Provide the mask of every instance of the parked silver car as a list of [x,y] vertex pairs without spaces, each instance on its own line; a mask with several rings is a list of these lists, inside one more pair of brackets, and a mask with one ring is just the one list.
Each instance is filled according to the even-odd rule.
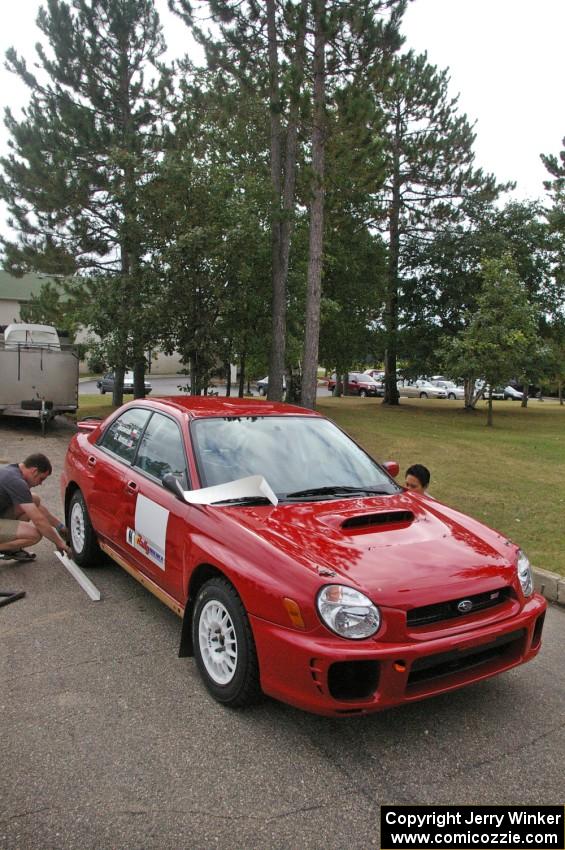
[[[266,396],[268,389],[269,379],[267,375],[265,378],[261,379],[256,382],[257,389],[260,395]],[[283,392],[286,392],[286,379],[283,375]]]
[[[492,389],[492,396],[493,400],[516,400],[521,401],[523,398],[523,393],[510,385],[504,386],[506,387],[497,386]],[[483,399],[488,400],[490,392],[490,387],[486,384],[483,390]]]
[[447,398],[447,392],[443,388],[434,386],[429,380],[419,379],[411,382],[405,381],[399,381],[397,385],[400,396],[413,397],[418,397],[422,399],[431,398]]
[[460,399],[464,399],[465,395],[465,391],[463,386],[458,386],[452,381],[440,379],[440,380],[431,379],[431,383],[435,386],[446,390],[447,398],[451,400]]

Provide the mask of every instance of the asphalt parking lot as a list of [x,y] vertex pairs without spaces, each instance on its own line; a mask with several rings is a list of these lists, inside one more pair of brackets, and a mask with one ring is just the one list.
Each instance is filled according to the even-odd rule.
[[[255,850],[358,850],[379,847],[379,807],[383,804],[562,804],[564,797],[563,764],[565,760],[565,608],[549,608],[543,648],[535,662],[483,683],[440,698],[364,718],[335,720],[309,715],[270,700],[245,713],[226,709],[213,702],[201,684],[192,660],[177,658],[180,620],[117,566],[108,564],[88,573],[102,592],[101,602],[91,602],[43,540],[35,564],[0,564],[0,590],[25,590],[26,598],[0,609],[0,709],[3,727],[0,763],[0,847],[4,850]],[[0,460],[17,461],[32,451],[46,451],[56,472],[38,491],[56,513],[61,511],[58,478],[72,426],[58,420],[45,439],[39,437],[37,423],[0,420]]]

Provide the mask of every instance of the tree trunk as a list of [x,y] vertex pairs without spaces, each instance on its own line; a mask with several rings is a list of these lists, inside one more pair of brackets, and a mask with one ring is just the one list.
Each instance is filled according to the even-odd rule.
[[521,407],[527,408],[528,404],[529,396],[529,382],[526,380],[524,380],[523,385],[524,389],[523,390],[523,395],[521,403]]
[[112,403],[115,407],[123,405],[123,394],[124,376],[125,370],[124,366],[116,366],[114,370],[114,384],[112,398]]
[[146,370],[145,359],[142,352],[137,354],[136,358],[133,365],[134,383],[134,398],[145,398],[145,368]]
[[240,372],[239,379],[238,398],[244,398],[245,382],[246,356],[246,352],[242,352],[240,359]]
[[562,407],[564,403],[563,394],[563,382],[560,380],[558,383],[558,393],[559,403]]
[[276,27],[276,0],[266,0],[268,43],[270,127],[270,144],[271,190],[272,194],[271,207],[272,318],[272,338],[269,371],[268,398],[274,400],[281,400],[282,396],[286,333],[286,293],[280,265],[281,250],[281,201],[282,169],[282,137],[278,45]]
[[393,158],[392,195],[389,213],[389,252],[385,316],[386,348],[384,362],[385,367],[383,404],[392,405],[399,405],[399,394],[397,386],[397,346],[398,324],[398,286],[400,243],[400,223],[401,193],[400,160],[398,138],[401,132],[400,121],[400,116],[397,111],[396,132],[397,139],[394,145]]
[[226,377],[226,397],[231,397],[231,365],[228,359],[224,364],[224,369]]
[[493,416],[492,393],[492,386],[489,392],[488,403],[487,426],[492,427],[493,423]]
[[290,97],[290,109],[286,137],[286,150],[284,174],[284,187],[282,191],[282,209],[280,196],[282,177],[282,133],[280,121],[280,106],[279,73],[275,21],[275,0],[267,0],[271,105],[271,177],[274,203],[272,222],[272,339],[269,366],[269,381],[267,393],[268,400],[281,401],[283,397],[286,343],[287,286],[295,191],[300,91],[304,74],[305,52],[305,40],[308,0],[301,0],[300,17],[295,53],[293,61],[294,87]]
[[464,379],[465,397],[464,406],[466,410],[475,410],[475,406],[478,399],[478,395],[475,390],[475,380],[473,376]]
[[190,380],[190,394],[194,396],[199,394],[200,390],[198,375],[197,371],[196,354],[192,353],[190,356],[189,364]]
[[316,394],[320,317],[324,210],[325,116],[325,20],[326,0],[314,0],[315,35],[313,69],[313,102],[312,161],[313,185],[310,216],[309,251],[302,384],[302,403],[305,408],[314,409],[316,404]]

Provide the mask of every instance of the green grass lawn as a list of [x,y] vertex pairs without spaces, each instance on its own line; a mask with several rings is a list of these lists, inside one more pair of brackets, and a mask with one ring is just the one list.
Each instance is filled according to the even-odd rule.
[[[464,413],[461,403],[403,398],[398,408],[384,407],[379,400],[351,398],[324,398],[319,400],[319,411],[334,420],[378,460],[397,460],[401,466],[400,482],[408,465],[419,462],[429,467],[432,474],[430,494],[497,529],[523,547],[534,565],[565,575],[565,408],[554,403],[531,401],[527,410],[512,402],[494,402],[494,427],[486,428],[486,408],[481,404],[475,413]],[[104,396],[82,396],[79,417],[106,415],[113,409]]]
[[486,408],[481,403],[475,413],[465,413],[460,403],[404,398],[398,408],[385,407],[375,400],[341,399],[320,399],[319,410],[334,420],[379,460],[397,460],[401,466],[400,482],[408,465],[418,462],[427,466],[432,474],[430,493],[435,497],[499,530],[524,548],[534,565],[565,575],[565,408],[553,403],[530,401],[527,410],[510,401],[494,403],[494,427],[486,428]]

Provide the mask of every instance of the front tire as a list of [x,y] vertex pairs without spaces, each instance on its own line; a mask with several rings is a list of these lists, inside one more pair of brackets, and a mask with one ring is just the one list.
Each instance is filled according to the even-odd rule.
[[451,393],[447,395],[449,400],[454,400],[456,399],[456,395],[454,393]]
[[360,397],[365,398],[367,397],[367,391],[365,390],[361,390],[359,393]]
[[96,536],[90,520],[84,499],[80,490],[76,490],[70,501],[67,516],[67,527],[69,529],[70,541],[74,560],[80,567],[99,565],[102,559],[102,554],[98,546]]
[[246,707],[258,701],[261,693],[259,681],[259,670],[255,646],[251,629],[244,607],[234,587],[225,578],[217,577],[206,582],[199,592],[195,602],[192,631],[195,660],[201,676],[208,691],[219,703],[235,708]]

